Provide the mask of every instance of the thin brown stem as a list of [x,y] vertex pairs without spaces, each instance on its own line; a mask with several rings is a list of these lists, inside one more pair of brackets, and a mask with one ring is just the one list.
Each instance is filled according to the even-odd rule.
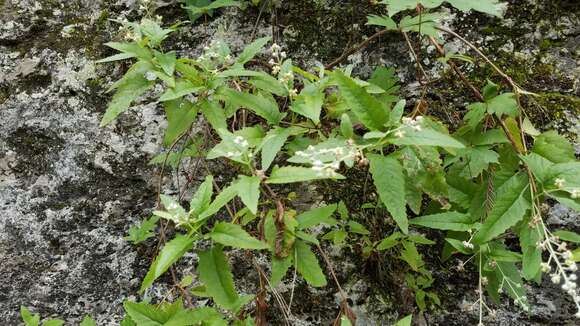
[[383,35],[396,30],[388,30],[384,29],[374,34],[359,44],[344,52],[341,56],[337,58],[333,61],[325,66],[325,69],[331,69],[345,60],[351,55],[363,49],[369,45],[373,41]]

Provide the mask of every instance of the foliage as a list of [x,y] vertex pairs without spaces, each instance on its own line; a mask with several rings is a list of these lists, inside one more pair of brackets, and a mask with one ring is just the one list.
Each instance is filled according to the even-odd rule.
[[[426,227],[443,233],[443,259],[467,256],[478,270],[480,294],[484,288],[494,301],[504,292],[523,308],[528,309],[523,279],[539,281],[555,261],[558,269],[550,275],[554,283],[564,282],[564,289],[580,304],[573,275],[578,255],[567,249],[564,241],[579,243],[580,236],[567,230],[550,233],[541,215],[540,205],[548,198],[577,210],[580,206],[580,166],[575,157],[573,146],[555,131],[537,132],[525,118],[520,104],[521,88],[506,92],[490,81],[481,91],[481,99],[466,106],[463,123],[452,131],[435,117],[406,112],[407,102],[398,94],[399,84],[393,68],[379,66],[368,81],[351,76],[351,69],[315,69],[308,71],[294,65],[277,43],[264,50],[270,38],[257,39],[236,56],[223,41],[215,38],[198,58],[178,58],[175,52],[165,52],[161,44],[175,28],[163,28],[159,22],[146,18],[139,23],[125,23],[131,41],[106,44],[120,52],[100,62],[132,59],[133,63],[125,75],[109,89],[116,91],[100,124],[108,125],[157,84],[165,90],[155,100],[164,107],[168,123],[164,140],[167,151],[151,162],[177,168],[183,159],[220,160],[230,165],[236,176],[220,185],[209,173],[186,205],[173,196],[160,194],[161,204],[150,219],[129,230],[128,240],[138,244],[152,237],[159,218],[177,227],[175,237],[168,239],[153,261],[140,289],[143,293],[192,249],[199,258],[197,269],[200,284],[190,292],[210,299],[227,314],[212,308],[185,308],[181,300],[155,305],[126,301],[126,325],[223,325],[229,317],[239,325],[253,325],[243,314],[249,301],[260,297],[238,293],[228,258],[229,250],[244,250],[251,256],[256,251],[271,257],[269,284],[276,287],[292,268],[309,286],[322,287],[328,283],[327,272],[317,256],[323,245],[346,246],[359,245],[365,258],[381,254],[404,262],[406,286],[414,292],[417,305],[421,310],[441,303],[437,293],[431,289],[434,279],[418,247],[436,243],[416,232]],[[292,210],[291,190],[298,184],[350,179],[349,169],[369,172],[377,199],[362,206],[381,217],[379,224],[394,231],[389,234],[378,233],[341,201],[301,211]],[[501,17],[503,10],[499,1],[427,0],[384,0],[389,16],[369,16],[368,23],[391,31],[412,32],[441,41],[439,24],[443,14],[431,11],[445,3],[463,11],[473,10]],[[184,1],[192,22],[220,7],[239,5],[237,1]],[[254,57],[266,54],[270,57],[268,70],[252,64]],[[27,325],[38,325],[40,319],[23,308],[22,315]],[[396,23],[391,17],[404,10],[418,10],[418,17],[404,16]],[[505,240],[507,235],[518,237],[520,248],[512,248]],[[445,62],[466,57],[455,53],[444,58]],[[412,317],[408,315],[396,325],[409,325]],[[546,250],[550,258],[545,263],[538,248]],[[347,314],[343,314],[340,324],[352,324]],[[479,298],[480,310],[485,299]]]

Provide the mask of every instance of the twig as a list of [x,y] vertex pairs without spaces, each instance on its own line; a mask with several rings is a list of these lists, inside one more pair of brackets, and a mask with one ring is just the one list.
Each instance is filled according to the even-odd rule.
[[[418,67],[418,70],[421,72],[425,79],[427,83],[430,83],[429,78],[419,60],[419,58],[412,45],[409,38],[408,33],[404,32],[402,32],[403,35],[406,41],[406,43]],[[418,78],[420,83],[423,85],[423,83],[420,77]]]
[[394,30],[388,30],[384,29],[374,34],[356,46],[343,53],[340,57],[337,58],[333,61],[325,66],[325,69],[330,69],[337,65],[346,59],[351,55],[363,49],[369,45],[369,43],[373,41],[381,36],[390,32],[396,31]]

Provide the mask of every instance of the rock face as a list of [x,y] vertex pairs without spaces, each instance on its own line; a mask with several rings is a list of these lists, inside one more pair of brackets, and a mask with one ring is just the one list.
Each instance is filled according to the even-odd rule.
[[[110,127],[100,129],[98,125],[110,97],[104,90],[128,68],[123,64],[96,65],[93,61],[111,53],[101,44],[116,38],[117,25],[106,19],[124,16],[133,19],[139,17],[137,0],[0,0],[0,324],[18,325],[18,306],[25,305],[47,317],[59,316],[76,325],[86,313],[92,315],[99,325],[116,325],[122,317],[122,301],[135,295],[152,258],[155,242],[136,247],[122,240],[129,227],[147,215],[154,206],[157,183],[157,171],[146,163],[160,149],[164,120],[161,110],[153,104],[139,104]],[[580,6],[575,0],[513,0],[503,21],[475,15],[455,14],[448,24],[489,52],[526,89],[541,94],[530,113],[539,128],[557,128],[574,140],[578,138],[580,105]],[[273,16],[267,12],[259,17],[259,8],[250,8],[244,13],[230,8],[204,24],[185,27],[169,42],[184,55],[195,55],[212,37],[219,35],[237,51],[250,39],[254,29],[258,36],[271,34],[273,22],[276,41],[287,46],[290,56],[307,65],[329,61],[375,30],[364,25],[366,15],[377,10],[368,0],[331,1],[297,0],[282,4]],[[351,253],[344,251],[332,254],[338,263],[336,269],[362,325],[382,325],[394,322],[405,303],[396,279],[376,271],[388,271],[398,264],[394,261],[362,262]],[[467,309],[476,300],[474,271],[459,275],[437,259],[437,248],[432,248],[429,265],[436,273],[436,288],[443,302],[442,308],[424,314],[417,320],[424,325],[463,325],[476,323],[476,312]],[[496,325],[572,325],[574,310],[569,299],[547,281],[542,287],[530,286],[532,310],[528,315],[508,304],[496,307],[498,316],[487,323]],[[389,36],[350,58],[357,72],[364,75],[380,64],[395,65],[403,81],[410,85],[403,90],[410,98],[418,91],[413,85],[415,68],[401,39]],[[299,282],[296,289],[300,297],[293,312],[303,325],[328,325],[337,313],[335,289],[309,290]],[[469,100],[459,85],[442,73],[437,89],[429,92],[435,110],[452,113]],[[548,215],[552,225],[578,230],[578,215],[556,205]],[[157,11],[171,22],[187,19],[185,14],[173,0]],[[423,60],[433,74],[441,70],[432,58]],[[474,70],[467,72],[481,85],[487,76]],[[449,39],[450,49],[465,50],[463,45]],[[183,268],[194,269],[194,256],[187,258]],[[241,269],[235,272],[238,280],[252,273]],[[175,190],[171,180],[166,180],[165,191]],[[240,287],[251,290],[254,285],[244,285]],[[241,255],[232,259],[243,263]],[[379,288],[383,284],[391,284],[391,288]],[[161,286],[151,296],[161,294]]]

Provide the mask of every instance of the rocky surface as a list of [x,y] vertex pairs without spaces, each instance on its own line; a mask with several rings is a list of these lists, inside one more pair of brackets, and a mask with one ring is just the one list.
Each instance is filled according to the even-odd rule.
[[[93,61],[112,53],[101,44],[118,38],[117,25],[106,19],[124,17],[134,19],[140,16],[138,0],[0,0],[0,262],[0,324],[18,325],[18,306],[26,305],[45,316],[59,316],[76,325],[84,314],[91,314],[99,325],[117,325],[122,315],[122,300],[134,296],[150,262],[155,245],[152,241],[136,248],[122,239],[129,227],[144,217],[155,206],[156,170],[146,163],[158,151],[165,122],[159,108],[144,101],[108,128],[99,128],[98,124],[110,97],[104,90],[128,67],[123,64],[97,65]],[[557,128],[578,143],[580,103],[580,6],[575,0],[512,0],[504,21],[476,15],[455,14],[448,24],[486,50],[525,88],[542,95],[526,104],[538,128]],[[368,1],[293,0],[285,2],[273,14],[268,11],[259,16],[259,8],[250,8],[245,12],[229,9],[203,24],[187,25],[168,42],[183,55],[193,55],[218,34],[238,52],[254,33],[259,36],[272,34],[296,60],[308,66],[328,62],[376,30],[365,25],[365,15],[378,10]],[[362,262],[348,251],[334,252],[337,271],[361,325],[386,325],[411,309],[399,281],[383,271],[396,270],[397,261]],[[455,325],[476,324],[476,313],[468,308],[475,300],[475,273],[468,271],[460,275],[452,269],[454,262],[441,264],[436,257],[438,248],[432,248],[430,266],[436,273],[436,289],[442,298],[443,307],[418,317],[420,325]],[[572,325],[574,311],[567,297],[545,281],[543,287],[530,286],[532,310],[528,315],[507,304],[497,307],[497,317],[487,322],[493,325]],[[414,86],[415,71],[403,42],[398,36],[386,36],[369,48],[348,58],[358,74],[366,75],[379,63],[396,66],[402,80],[411,85],[402,91],[410,98],[419,90]],[[300,297],[293,309],[297,325],[328,325],[337,312],[336,288],[313,290],[298,282],[295,289]],[[422,60],[438,84],[428,95],[434,109],[451,118],[468,99],[462,87],[446,74],[432,56]],[[578,230],[578,215],[556,204],[549,212],[549,222],[558,228],[565,227]],[[158,12],[169,22],[187,19],[175,1],[166,0]],[[255,277],[249,269],[239,268],[235,273],[243,290],[254,291]],[[480,87],[490,73],[469,65],[466,69]],[[193,270],[196,257],[192,254],[183,263],[184,271]],[[465,46],[450,39],[448,49],[465,50]],[[161,284],[148,295],[156,297],[165,289]],[[171,192],[176,188],[168,178],[165,190]],[[279,289],[285,295],[290,292],[291,283]],[[278,312],[273,304],[270,313],[274,321]],[[233,256],[233,260],[244,266],[242,257]]]

